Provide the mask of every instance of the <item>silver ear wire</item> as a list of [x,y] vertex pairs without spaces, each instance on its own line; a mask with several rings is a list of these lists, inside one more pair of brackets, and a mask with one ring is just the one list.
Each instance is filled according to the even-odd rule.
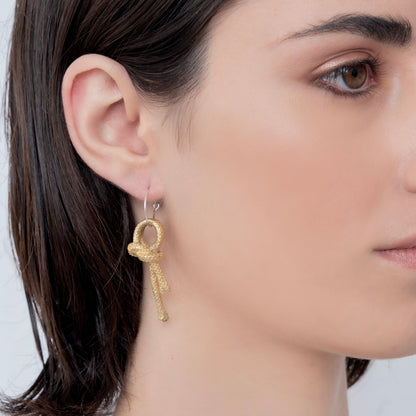
[[[145,219],[148,220],[147,213],[147,197],[149,190],[150,189],[147,189],[144,201],[144,209]],[[160,208],[160,203],[156,201],[153,204],[153,219],[154,219],[156,211]]]
[[153,214],[153,219],[154,219],[156,211],[160,208],[160,203],[155,201],[153,204],[153,209],[154,207]]
[[147,189],[144,201],[144,211],[146,222],[148,219],[146,209],[147,201],[147,197],[149,190],[150,189]]

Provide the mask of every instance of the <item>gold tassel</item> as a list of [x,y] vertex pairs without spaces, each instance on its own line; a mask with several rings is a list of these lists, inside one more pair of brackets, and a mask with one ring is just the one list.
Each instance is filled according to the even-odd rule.
[[[133,236],[133,242],[128,245],[128,251],[131,256],[138,257],[141,261],[149,263],[150,274],[153,294],[157,308],[159,321],[167,321],[169,317],[164,307],[161,296],[161,293],[167,293],[170,289],[168,283],[158,262],[164,257],[164,253],[159,251],[164,237],[164,229],[160,221],[153,219],[142,220],[136,227]],[[144,231],[147,226],[154,226],[157,232],[157,239],[152,245],[148,245],[144,240]]]

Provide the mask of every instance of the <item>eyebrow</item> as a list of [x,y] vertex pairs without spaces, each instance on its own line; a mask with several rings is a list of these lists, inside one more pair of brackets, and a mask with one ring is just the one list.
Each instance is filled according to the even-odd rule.
[[359,35],[384,43],[403,47],[409,45],[412,40],[412,26],[408,19],[402,18],[398,19],[391,17],[381,17],[364,14],[345,14],[338,15],[318,25],[313,25],[309,28],[301,31],[292,33],[286,36],[282,41],[290,39],[294,39],[328,33],[346,32]]

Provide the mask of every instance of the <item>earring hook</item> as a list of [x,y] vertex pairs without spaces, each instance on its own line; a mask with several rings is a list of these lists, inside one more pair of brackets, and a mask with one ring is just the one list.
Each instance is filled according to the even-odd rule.
[[[150,188],[148,189],[147,189],[144,202],[144,210],[146,222],[148,220],[146,206],[147,208],[147,196]],[[153,219],[154,219],[156,211],[160,208],[160,203],[156,201],[153,204]]]

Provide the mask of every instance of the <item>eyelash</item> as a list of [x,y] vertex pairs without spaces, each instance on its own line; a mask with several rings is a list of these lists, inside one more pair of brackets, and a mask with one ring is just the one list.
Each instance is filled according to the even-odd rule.
[[372,94],[377,85],[370,86],[363,90],[359,90],[358,92],[349,92],[349,89],[342,90],[326,79],[336,79],[341,76],[344,69],[360,65],[364,65],[367,67],[368,77],[376,79],[380,76],[382,63],[378,57],[373,57],[360,60],[355,60],[342,64],[328,72],[320,76],[315,82],[319,87],[323,88],[336,95],[347,98],[361,98],[369,96]]

